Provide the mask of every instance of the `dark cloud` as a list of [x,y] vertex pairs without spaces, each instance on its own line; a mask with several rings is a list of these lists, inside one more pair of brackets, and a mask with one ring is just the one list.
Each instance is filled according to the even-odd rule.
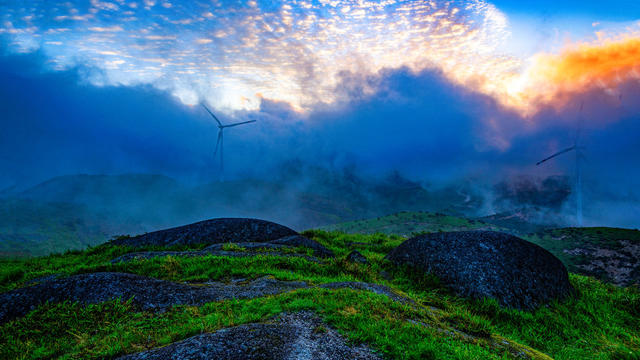
[[[298,113],[286,103],[263,100],[259,111],[218,112],[223,121],[258,119],[256,124],[229,129],[225,134],[225,151],[229,178],[250,176],[275,181],[287,174],[273,172],[291,159],[325,169],[344,169],[368,176],[384,177],[396,170],[418,182],[443,185],[470,184],[497,201],[526,202],[572,212],[574,156],[563,156],[536,168],[535,162],[559,149],[571,145],[576,137],[576,109],[563,113],[551,109],[541,112],[529,123],[502,109],[489,97],[477,94],[448,82],[439,72],[427,71],[416,73],[400,68],[364,78],[345,75],[339,88],[340,100],[332,105],[320,104],[310,113]],[[62,72],[43,72],[43,57],[35,53],[30,55],[13,55],[0,58],[0,187],[35,183],[57,175],[80,173],[161,173],[181,179],[203,181],[215,178],[217,164],[211,156],[217,129],[202,108],[185,106],[174,97],[150,87],[96,87],[82,81],[88,69],[78,68]],[[632,226],[640,221],[629,209],[639,210],[637,189],[640,164],[640,123],[639,118],[640,90],[637,83],[625,84],[618,104],[602,94],[585,94],[584,123],[581,136],[587,158],[584,163],[585,215],[589,224]],[[525,188],[506,185],[495,191],[494,184],[516,176],[524,179],[558,176],[541,183],[531,180]],[[495,146],[495,138],[508,143],[506,147]]]
[[172,97],[148,87],[97,87],[81,82],[78,73],[85,69],[51,73],[39,73],[33,56],[12,56],[2,58],[0,66],[0,102],[2,110],[2,132],[0,136],[0,150],[3,182],[20,182],[73,172],[120,172],[124,171],[161,172],[186,172],[202,166],[206,160],[202,148],[207,146],[214,128],[197,116],[194,110],[175,101]]

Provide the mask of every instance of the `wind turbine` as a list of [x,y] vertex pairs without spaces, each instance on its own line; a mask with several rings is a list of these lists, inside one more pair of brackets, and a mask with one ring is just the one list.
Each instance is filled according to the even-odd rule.
[[226,128],[256,122],[256,120],[252,120],[241,122],[225,125],[223,125],[219,119],[203,104],[201,104],[208,113],[214,118],[218,125],[218,135],[216,145],[214,152],[214,160],[219,148],[220,152],[220,181],[223,181],[224,168],[223,155],[223,130]]
[[577,132],[573,146],[569,147],[554,154],[536,163],[537,166],[560,155],[573,151],[575,152],[575,159],[576,181],[575,187],[576,189],[576,220],[579,227],[583,227],[583,211],[582,190],[581,167],[581,160],[585,158],[583,153],[584,147],[579,145],[580,135],[583,120],[582,113],[584,102],[581,103],[580,110],[580,114]]

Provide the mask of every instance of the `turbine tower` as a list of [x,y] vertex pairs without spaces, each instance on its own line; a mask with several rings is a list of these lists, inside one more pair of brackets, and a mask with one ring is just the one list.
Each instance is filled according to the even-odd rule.
[[578,227],[583,227],[583,211],[582,188],[581,160],[585,158],[583,153],[584,147],[580,146],[579,142],[583,119],[582,116],[583,102],[580,107],[580,114],[577,132],[573,146],[569,147],[554,154],[536,163],[537,166],[560,155],[573,151],[575,152],[575,160],[576,182],[575,186],[576,190],[576,220]]
[[223,130],[226,128],[256,122],[256,120],[252,120],[241,122],[225,125],[223,125],[219,119],[203,104],[201,104],[204,108],[214,119],[217,123],[218,129],[218,133],[217,140],[214,152],[214,159],[220,149],[220,181],[224,181],[224,169],[223,146]]

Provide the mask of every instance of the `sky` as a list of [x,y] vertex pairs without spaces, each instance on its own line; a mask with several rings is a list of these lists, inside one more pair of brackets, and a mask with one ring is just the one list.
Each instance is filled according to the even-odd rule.
[[[371,175],[398,170],[416,179],[443,182],[465,179],[489,183],[520,175],[539,177],[557,174],[573,176],[575,163],[571,154],[537,167],[535,162],[580,140],[587,158],[584,163],[585,196],[590,192],[593,204],[615,201],[626,212],[637,207],[640,161],[640,5],[633,1],[335,1],[174,1],[168,0],[0,1],[0,187],[38,182],[52,176],[74,173],[155,172],[187,179],[205,179],[217,165],[212,157],[217,132],[214,121],[198,104],[206,103],[223,122],[254,120],[258,122],[225,131],[225,153],[228,176],[267,176],[270,168],[292,157],[331,167],[354,165]],[[627,216],[624,225],[640,223],[640,217]]]

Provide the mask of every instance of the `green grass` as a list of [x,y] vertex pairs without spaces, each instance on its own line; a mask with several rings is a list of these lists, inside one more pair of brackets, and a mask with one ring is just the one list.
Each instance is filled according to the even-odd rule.
[[[630,284],[640,281],[640,260],[629,251],[627,245],[640,246],[640,230],[600,227],[587,227],[585,228],[560,228],[547,230],[527,235],[524,238],[548,250],[561,260],[571,272],[581,273],[599,278],[604,281],[611,281],[609,274],[601,271],[587,271],[579,266],[588,264],[593,260],[592,256],[567,252],[576,249],[586,249],[590,250],[601,249],[614,251],[617,258],[622,258],[629,262],[635,269],[630,275]],[[609,259],[599,259],[605,263],[610,263]]]
[[504,230],[497,226],[477,220],[472,220],[438,213],[420,212],[400,212],[390,215],[376,218],[352,221],[322,227],[323,230],[366,234],[383,233],[389,235],[393,234],[405,237],[410,236],[414,234],[428,232],[441,232],[471,230]]
[[[636,288],[618,288],[577,274],[569,277],[578,292],[577,297],[530,312],[504,309],[491,300],[467,300],[457,297],[441,286],[437,278],[419,275],[390,265],[382,257],[405,239],[399,236],[347,234],[338,232],[306,231],[306,235],[324,244],[336,253],[336,258],[319,263],[296,257],[271,256],[267,253],[254,257],[165,257],[114,264],[110,260],[132,249],[108,245],[39,258],[0,261],[0,289],[4,291],[22,286],[29,280],[54,273],[71,274],[101,271],[121,271],[175,281],[227,280],[238,277],[249,278],[270,275],[281,280],[303,280],[313,284],[337,281],[362,281],[383,284],[412,299],[419,305],[415,307],[394,302],[382,295],[347,289],[332,290],[312,288],[257,299],[214,302],[198,307],[177,306],[164,313],[140,312],[124,299],[86,306],[69,303],[44,305],[22,318],[0,326],[0,358],[107,358],[168,344],[202,332],[209,332],[225,327],[267,319],[284,311],[313,310],[352,341],[366,343],[390,358],[409,359],[492,359],[513,358],[512,349],[536,349],[531,354],[537,358],[545,358],[544,353],[556,359],[637,359],[640,352],[640,294]],[[354,248],[369,259],[368,265],[347,262],[343,258]],[[509,346],[497,346],[505,341]]]
[[565,249],[570,249],[580,247],[598,247],[613,250],[623,250],[624,248],[621,241],[627,241],[632,244],[640,245],[640,231],[631,229],[600,227],[588,227],[584,228],[562,228],[546,230],[526,236],[527,240],[534,242],[551,251],[559,252]]
[[66,203],[44,203],[30,200],[18,199],[0,199],[0,256],[41,256],[65,249],[83,249],[88,246],[100,244],[108,239],[108,223],[99,221],[103,217],[89,211],[85,206]]
[[507,358],[503,350],[493,349],[490,345],[480,346],[470,344],[461,339],[451,338],[440,333],[433,328],[407,322],[407,318],[437,324],[439,320],[431,318],[429,312],[396,303],[383,296],[365,292],[345,290],[303,289],[295,292],[264,298],[210,303],[201,307],[174,307],[171,311],[161,314],[154,314],[134,311],[130,303],[117,301],[83,307],[76,304],[64,304],[43,306],[26,317],[1,328],[0,335],[5,342],[0,347],[0,356],[10,358],[22,353],[25,358],[63,356],[73,358],[94,358],[111,357],[164,345],[204,332],[210,332],[226,327],[263,320],[285,311],[313,310],[321,316],[331,325],[349,335],[351,342],[374,344],[385,354],[395,358],[436,359],[466,359],[473,358],[494,359]]

